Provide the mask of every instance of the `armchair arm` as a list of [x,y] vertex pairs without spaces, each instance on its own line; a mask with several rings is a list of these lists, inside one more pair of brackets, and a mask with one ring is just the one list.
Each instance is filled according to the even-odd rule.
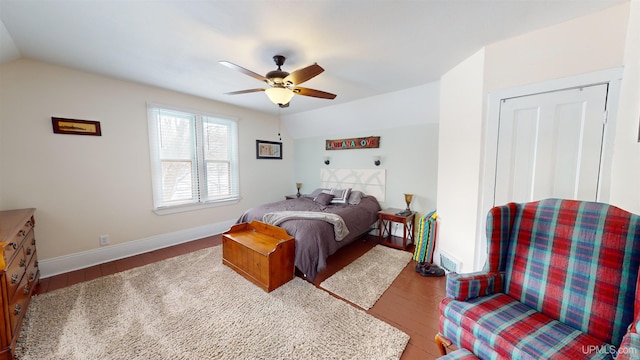
[[628,328],[617,351],[617,355],[616,360],[640,360],[640,268],[639,270],[638,280],[636,283],[636,287],[634,307],[634,319]]
[[477,272],[475,273],[469,273],[465,274],[451,273],[447,275],[446,292],[446,297],[462,301],[472,299],[478,297],[490,295],[495,293],[502,292],[504,279],[504,272]]
[[636,360],[640,359],[640,319],[636,319],[630,326],[628,331],[623,338],[622,342],[617,350],[617,357],[614,359],[621,360]]

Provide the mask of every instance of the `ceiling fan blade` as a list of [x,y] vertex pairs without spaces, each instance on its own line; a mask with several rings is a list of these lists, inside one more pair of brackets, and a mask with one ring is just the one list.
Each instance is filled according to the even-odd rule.
[[298,85],[318,75],[324,71],[324,69],[316,63],[307,67],[297,70],[293,72],[284,78],[284,83],[292,85]]
[[227,67],[240,72],[257,79],[257,80],[266,82],[268,80],[263,76],[247,69],[240,66],[227,61],[219,61],[219,63]]
[[318,98],[333,99],[338,95],[330,93],[318,90],[300,87],[297,87],[293,89],[294,93],[305,96],[316,97]]
[[233,95],[249,93],[256,92],[264,91],[267,89],[261,88],[257,88],[253,89],[250,89],[238,91],[224,93],[227,95]]

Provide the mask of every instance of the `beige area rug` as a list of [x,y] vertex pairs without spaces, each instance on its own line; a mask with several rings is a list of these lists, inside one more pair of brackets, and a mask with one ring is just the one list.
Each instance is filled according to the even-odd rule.
[[266,293],[221,263],[221,247],[217,246],[33,297],[21,334],[17,351],[17,359],[280,359],[396,359],[400,357],[409,339],[408,335],[297,277],[270,293]]
[[370,309],[391,284],[412,258],[412,254],[408,252],[394,249],[381,245],[377,245],[359,258],[324,281],[319,286],[365,309]]

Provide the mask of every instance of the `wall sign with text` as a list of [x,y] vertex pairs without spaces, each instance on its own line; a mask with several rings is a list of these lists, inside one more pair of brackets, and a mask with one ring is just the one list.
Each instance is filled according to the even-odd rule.
[[351,149],[374,148],[379,148],[380,140],[380,136],[371,136],[369,137],[354,138],[331,140],[326,140],[325,150],[338,150]]

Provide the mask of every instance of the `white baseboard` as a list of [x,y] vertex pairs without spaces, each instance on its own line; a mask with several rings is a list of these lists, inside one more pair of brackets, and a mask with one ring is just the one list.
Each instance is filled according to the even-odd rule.
[[199,227],[182,230],[176,232],[158,235],[125,243],[112,245],[86,251],[38,261],[41,275],[41,278],[45,278],[68,272],[77,270],[159,249],[187,242],[222,233],[229,229],[235,222],[233,219],[228,221],[211,224]]

